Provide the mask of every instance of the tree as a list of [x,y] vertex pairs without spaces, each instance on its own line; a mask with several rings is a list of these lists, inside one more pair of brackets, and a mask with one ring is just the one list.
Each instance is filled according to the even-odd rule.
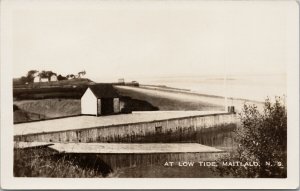
[[73,74],[68,74],[66,77],[69,79],[74,79],[75,77],[75,75]]
[[57,74],[51,71],[46,71],[47,77],[48,77],[48,81],[51,81],[51,77],[53,76],[57,76]]
[[50,82],[51,76],[56,75],[57,75],[57,74],[51,71],[46,71],[44,70],[39,73],[40,78],[48,78],[48,82],[49,80]]
[[28,78],[24,76],[23,75],[20,79],[20,83],[22,84],[26,84],[28,82]]
[[68,79],[60,74],[57,76],[57,80],[59,81],[63,80],[67,80]]
[[84,71],[78,72],[78,78],[80,78],[86,74],[86,73],[85,69]]
[[36,70],[31,70],[27,72],[27,77],[26,75],[27,81],[26,82],[30,83],[34,82],[34,78],[36,77],[35,74],[39,72]]
[[[219,164],[215,169],[218,174],[222,176],[227,175],[231,175],[235,177],[286,177],[287,147],[287,113],[285,105],[280,97],[276,97],[275,102],[272,104],[268,98],[265,102],[263,111],[261,114],[255,105],[244,105],[242,113],[240,114],[241,126],[236,129],[235,134],[235,138],[238,145],[236,151],[222,157],[218,160]],[[248,164],[245,162],[256,162],[259,166],[224,166],[220,164],[225,161],[237,161],[243,164]]]
[[44,70],[40,72],[39,75],[40,78],[47,78],[48,76],[46,71]]

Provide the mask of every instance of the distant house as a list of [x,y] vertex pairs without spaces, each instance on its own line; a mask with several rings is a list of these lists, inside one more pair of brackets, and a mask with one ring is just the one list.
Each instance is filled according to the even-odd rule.
[[40,77],[39,76],[35,76],[34,79],[34,83],[40,82]]
[[50,78],[50,81],[57,81],[57,76],[56,75],[52,75]]
[[107,115],[112,114],[119,113],[121,109],[120,106],[120,101],[119,97],[120,97],[117,92],[111,84],[94,84],[96,85],[91,85],[87,88],[85,92],[81,98],[81,114],[90,115],[97,115],[95,116],[103,115]]
[[49,81],[48,77],[39,77],[39,82],[49,82]]

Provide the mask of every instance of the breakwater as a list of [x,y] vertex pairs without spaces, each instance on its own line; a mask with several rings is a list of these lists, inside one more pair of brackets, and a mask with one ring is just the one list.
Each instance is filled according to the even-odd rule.
[[236,128],[237,121],[235,113],[221,113],[219,114],[210,114],[194,116],[167,119],[151,121],[122,124],[101,126],[97,126],[89,128],[65,130],[60,131],[46,132],[32,133],[24,135],[15,135],[13,140],[17,141],[34,142],[32,141],[45,142],[110,142],[132,143],[151,142],[195,142],[212,146],[218,146],[223,147],[232,144],[230,139],[233,129]]

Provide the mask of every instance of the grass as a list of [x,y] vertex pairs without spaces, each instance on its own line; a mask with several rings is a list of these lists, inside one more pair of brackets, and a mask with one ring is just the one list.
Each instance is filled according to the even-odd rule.
[[80,99],[86,89],[88,85],[95,83],[88,79],[83,78],[81,79],[75,79],[59,81],[47,82],[41,82],[26,84],[14,84],[13,87],[13,94],[14,100],[42,99],[59,98]]
[[32,100],[14,101],[14,114],[14,121],[15,123],[32,121],[46,119],[69,116],[80,115],[81,111],[80,99],[42,99],[40,100]]
[[78,87],[58,87],[40,88],[20,89],[15,89],[13,90],[13,94],[14,100],[27,100],[46,99],[53,99],[57,98],[72,99],[80,99],[86,89],[86,87],[82,86]]
[[107,166],[103,165],[99,159],[95,158],[86,158],[85,156],[81,156],[75,157],[58,153],[54,151],[49,148],[32,148],[30,149],[15,149],[14,152],[14,169],[13,169],[15,177],[44,177],[67,178],[89,178],[104,177],[108,175],[111,171]]

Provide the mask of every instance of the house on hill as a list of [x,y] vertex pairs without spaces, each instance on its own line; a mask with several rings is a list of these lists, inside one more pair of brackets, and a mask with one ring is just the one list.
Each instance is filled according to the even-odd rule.
[[34,79],[34,83],[40,82],[40,77],[39,76],[35,76]]
[[49,78],[47,77],[39,77],[39,82],[49,82]]
[[117,92],[112,85],[113,84],[94,84],[96,85],[91,85],[87,88],[85,92],[81,98],[81,114],[86,115],[94,115],[98,116],[103,115],[107,115],[119,113],[121,109],[120,106],[120,97]]
[[57,76],[56,75],[52,75],[50,78],[50,81],[57,81]]

